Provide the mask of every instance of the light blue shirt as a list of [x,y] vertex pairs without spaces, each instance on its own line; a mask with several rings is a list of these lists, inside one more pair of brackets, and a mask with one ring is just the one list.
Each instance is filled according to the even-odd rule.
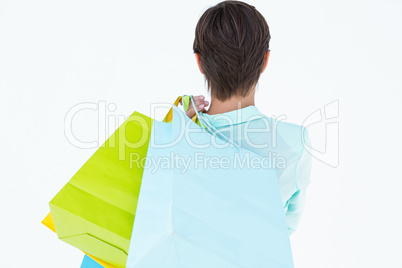
[[214,115],[202,114],[203,119],[208,121],[212,125],[220,132],[239,146],[267,158],[267,164],[276,170],[277,176],[288,228],[290,234],[295,231],[299,222],[305,206],[307,188],[310,182],[311,154],[305,150],[305,146],[310,146],[309,136],[306,128],[302,126],[282,121],[266,116],[259,111],[256,106],[252,105],[241,109]]

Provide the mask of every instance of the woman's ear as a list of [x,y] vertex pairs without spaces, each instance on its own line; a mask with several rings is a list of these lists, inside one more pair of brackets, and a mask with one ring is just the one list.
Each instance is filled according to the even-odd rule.
[[263,68],[261,72],[262,74],[264,72],[267,66],[268,61],[270,53],[269,49],[268,51],[267,49],[265,56],[265,60]]
[[200,54],[199,53],[195,53],[196,61],[198,66],[201,73],[204,74],[204,72],[202,70],[200,58]]

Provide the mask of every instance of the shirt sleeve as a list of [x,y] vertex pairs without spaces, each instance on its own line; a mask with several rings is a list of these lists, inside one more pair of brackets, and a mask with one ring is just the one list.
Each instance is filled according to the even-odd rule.
[[311,146],[308,130],[304,126],[302,129],[301,141],[302,150],[301,155],[297,163],[295,172],[296,176],[296,190],[295,192],[288,201],[288,208],[286,214],[286,221],[288,226],[289,234],[292,234],[296,229],[300,220],[305,206],[307,189],[310,183],[310,176],[312,157],[311,153],[307,149],[312,147]]

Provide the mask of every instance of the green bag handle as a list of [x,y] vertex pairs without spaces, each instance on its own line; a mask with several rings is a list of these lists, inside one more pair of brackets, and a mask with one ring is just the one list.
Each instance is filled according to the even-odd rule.
[[[178,106],[180,102],[181,101],[185,111],[186,113],[187,111],[191,100],[193,103],[192,96],[193,95],[184,95],[177,97],[177,98],[174,103],[175,106]],[[163,120],[163,122],[165,122],[169,123],[172,121],[173,117],[173,109],[171,108]],[[192,118],[193,121],[200,126],[201,126],[199,119],[198,121],[197,110],[196,113]],[[194,103],[193,104],[194,106]]]
[[187,112],[189,105],[190,101],[190,97],[189,95],[185,95],[182,97],[182,101],[183,105],[185,111]]

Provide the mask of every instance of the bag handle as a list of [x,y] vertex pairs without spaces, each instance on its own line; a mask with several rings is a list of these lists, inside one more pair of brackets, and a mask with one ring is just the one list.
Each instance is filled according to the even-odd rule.
[[[231,144],[239,151],[240,151],[238,145],[237,145],[230,139],[224,135],[222,133],[206,120],[203,118],[202,113],[198,112],[197,109],[193,109],[195,110],[195,115],[192,117],[192,121],[201,126],[201,128],[206,130],[209,133],[221,139],[226,141]],[[176,98],[174,105],[178,107],[178,106],[181,100],[184,107],[185,113],[187,110],[190,102],[190,100],[194,108],[195,106],[196,108],[192,95],[184,95]],[[173,117],[173,106],[168,112],[163,121],[168,123],[172,121]]]
[[[200,113],[196,110],[198,109],[194,109],[196,114],[195,115],[193,118],[198,118],[199,121],[202,126],[203,130],[204,129],[211,134],[217,137],[219,136],[219,138],[224,140],[231,144],[239,151],[240,151],[239,147],[235,144],[236,143],[224,135],[222,133],[206,120],[203,118],[202,113]],[[190,95],[190,99],[193,105],[193,107],[197,107],[196,106],[194,102],[193,97],[194,96]]]
[[[179,104],[181,100],[182,101],[184,108],[185,112],[187,111],[189,104],[189,97],[191,96],[184,95],[182,96],[180,96],[175,100],[174,105],[178,107]],[[167,122],[167,123],[172,121],[173,117],[173,106],[168,112],[163,120],[163,122]],[[191,119],[196,123],[197,123],[196,120],[197,120],[196,115]]]
[[[190,100],[192,96],[188,95],[184,95],[183,94],[182,101],[184,108],[185,112],[187,112],[189,105],[189,104],[191,100]],[[198,124],[197,121],[197,114],[195,114],[192,118],[193,121]],[[193,107],[195,107],[194,104]]]

